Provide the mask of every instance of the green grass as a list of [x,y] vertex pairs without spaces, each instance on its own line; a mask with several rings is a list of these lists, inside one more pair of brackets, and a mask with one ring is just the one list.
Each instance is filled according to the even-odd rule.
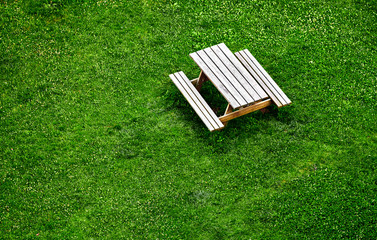
[[[71,1],[67,0],[13,1],[0,1],[0,238],[5,239],[262,239],[377,239],[377,213],[377,4],[375,0],[297,1],[227,1],[207,0],[173,1],[131,0]],[[234,52],[248,48],[294,103],[281,109],[272,108],[268,114],[257,112],[231,121],[224,131],[210,133],[167,76],[182,69],[191,79],[199,75],[199,69],[187,54],[223,42]],[[203,90],[212,106],[224,109],[224,100],[207,84]]]

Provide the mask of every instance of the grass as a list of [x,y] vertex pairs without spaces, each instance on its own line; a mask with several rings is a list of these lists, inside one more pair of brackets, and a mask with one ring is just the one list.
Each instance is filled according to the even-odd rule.
[[[0,124],[0,239],[119,239],[377,239],[377,127],[376,123],[377,69],[377,6],[375,0],[299,1],[198,1],[133,1],[70,1],[66,0],[16,1],[0,1]],[[168,74],[182,70],[192,79],[199,75],[199,69],[187,54],[224,41],[233,52],[248,48],[292,100],[293,104],[278,110],[273,107],[269,114],[254,113],[231,121],[224,131],[210,133],[169,79]],[[224,102],[208,84],[204,89],[213,107],[223,108]]]

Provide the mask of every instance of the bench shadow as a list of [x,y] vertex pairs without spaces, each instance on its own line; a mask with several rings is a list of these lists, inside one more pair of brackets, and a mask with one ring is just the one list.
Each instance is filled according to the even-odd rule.
[[223,129],[219,131],[209,132],[199,118],[197,123],[204,127],[195,127],[195,131],[202,140],[203,144],[212,146],[213,152],[221,154],[233,149],[235,143],[243,145],[243,143],[249,139],[251,135],[255,136],[254,140],[258,140],[263,134],[270,134],[271,128],[271,121],[279,122],[283,125],[288,125],[295,121],[295,119],[288,107],[283,108],[279,108],[273,105],[268,107],[266,112],[257,111],[229,121],[227,126]]
[[[200,118],[195,112],[187,101],[187,100],[183,98],[181,93],[178,91],[171,91],[169,95],[165,96],[167,103],[166,110],[175,109],[181,113],[182,120],[190,124],[192,127],[196,135],[202,140],[204,145],[211,146],[214,152],[221,153],[228,151],[233,146],[231,146],[237,138],[241,143],[252,135],[250,134],[263,133],[269,134],[266,132],[269,127],[269,122],[273,120],[285,124],[289,124],[295,119],[291,112],[292,105],[280,108],[274,105],[269,106],[264,113],[259,110],[232,120],[228,122],[228,125],[223,129],[219,131],[210,132],[206,127]],[[209,82],[205,82],[200,92],[202,96],[218,117],[222,116],[224,113],[228,103],[215,87]]]

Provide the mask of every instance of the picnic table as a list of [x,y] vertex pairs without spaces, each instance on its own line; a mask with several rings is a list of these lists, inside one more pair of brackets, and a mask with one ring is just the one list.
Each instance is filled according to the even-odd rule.
[[[267,107],[272,104],[282,107],[291,104],[291,101],[250,52],[246,49],[233,54],[224,43],[220,44],[189,54],[199,67],[201,71],[198,78],[191,80],[181,71],[168,75],[172,80],[210,131],[219,130],[225,127],[230,120]],[[218,117],[201,95],[200,91],[204,82],[210,81],[218,90],[227,101],[228,105],[223,116]]]

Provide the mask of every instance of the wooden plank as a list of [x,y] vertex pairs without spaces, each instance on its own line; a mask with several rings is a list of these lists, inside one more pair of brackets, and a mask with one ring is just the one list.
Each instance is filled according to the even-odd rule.
[[197,64],[205,74],[224,97],[232,106],[233,108],[237,108],[241,106],[229,91],[226,86],[224,86],[220,80],[218,78],[207,65],[200,57],[196,52],[190,54],[190,56]]
[[[209,68],[216,76],[217,78],[221,83],[221,84],[227,88],[227,93],[231,94],[237,102],[238,104],[234,106],[232,105],[233,107],[237,108],[241,106],[247,105],[247,102],[240,94],[230,81],[229,81],[221,70],[205,52],[204,50],[199,50],[201,51],[196,52]],[[224,97],[226,96],[223,93]]]
[[[251,102],[254,102],[254,100],[240,83],[234,75],[230,72],[228,68],[223,62],[221,58],[210,48],[205,48],[204,51],[216,66],[222,73],[231,85],[236,89],[237,93],[241,96],[244,101],[245,99],[244,106],[245,105]],[[229,61],[228,65],[232,65]]]
[[257,92],[260,97],[261,98],[257,99],[255,100],[264,99],[268,97],[267,93],[263,90],[251,75],[241,63],[235,56],[227,47],[224,43],[220,43],[222,44],[218,44],[218,45],[221,50],[235,66],[245,78],[256,92]]
[[214,129],[216,129],[224,127],[222,123],[218,118],[214,112],[210,107],[208,104],[196,89],[190,82],[186,75],[181,71],[182,72],[179,72],[180,75],[184,80],[188,87],[193,93],[196,97],[199,102],[203,107],[203,112],[210,117],[212,125],[216,128]]
[[[258,76],[259,79],[264,83],[266,87],[266,91],[270,90],[270,91],[273,95],[268,94],[272,97],[274,102],[279,108],[285,105],[287,105],[286,101],[281,95],[278,90],[281,90],[277,85],[272,79],[270,76],[271,80],[267,79],[266,75],[262,73],[260,68],[258,68],[253,60],[256,60],[251,54],[249,51],[243,50],[244,51],[240,51],[240,54],[245,61],[246,61],[250,68],[248,69],[251,69],[251,73]],[[260,66],[263,70],[264,70],[262,66]]]
[[271,105],[272,101],[271,99],[267,99],[250,106],[246,107],[234,112],[232,112],[223,116],[222,116],[219,118],[221,122],[225,123],[233,119],[258,110],[266,107],[270,105]]
[[195,85],[196,88],[199,92],[201,89],[203,84],[207,79],[207,78],[203,72],[202,70],[199,75],[198,80]]
[[[188,91],[191,91],[191,96],[194,98],[195,102],[205,116],[214,128],[215,129],[219,128],[221,126],[214,120],[219,118],[213,113],[213,111],[202,97],[200,94],[196,89],[190,82],[186,75],[182,72],[178,72],[178,74],[182,81],[181,84],[185,86]],[[213,115],[210,114],[212,113]]]
[[[196,85],[199,80],[200,75],[199,77],[194,79],[190,80],[193,85],[196,86]],[[204,81],[202,82],[208,81],[208,79],[203,73]],[[202,74],[202,71],[201,72]]]
[[247,56],[254,65],[257,68],[273,87],[277,92],[281,98],[282,99],[282,103],[284,102],[283,106],[286,105],[291,104],[291,101],[271,77],[265,70],[261,65],[249,51],[250,50],[245,49],[244,52],[245,52]]
[[[233,108],[229,105],[231,104],[228,104],[226,109],[224,115],[226,115],[233,112]],[[223,122],[224,126],[227,126],[228,122]]]
[[240,72],[233,63],[229,59],[219,47],[220,46],[216,45],[212,47],[211,48],[232,74],[242,87],[247,92],[246,94],[250,96],[252,100],[248,101],[249,105],[250,104],[261,99],[257,92],[255,91],[251,85],[247,80]]
[[242,51],[238,52],[236,52],[235,55],[246,68],[253,76],[255,79],[259,84],[266,92],[267,94],[279,108],[280,107],[283,105],[281,102],[275,95],[271,90],[271,87],[268,87],[265,82],[261,79],[259,75],[257,75],[249,63],[248,59],[246,56],[243,55],[246,54]]
[[209,130],[212,131],[220,129],[225,126],[220,122],[218,118],[213,111],[201,96],[199,93],[191,83],[190,81],[183,72],[178,72],[174,74],[170,74],[169,76],[184,96],[195,111],[202,120]]
[[204,115],[200,109],[195,102],[195,101],[187,90],[181,83],[181,81],[177,78],[176,74],[170,74],[169,76],[174,83],[186,99],[197,114],[210,131],[212,131],[215,129],[209,121]]

